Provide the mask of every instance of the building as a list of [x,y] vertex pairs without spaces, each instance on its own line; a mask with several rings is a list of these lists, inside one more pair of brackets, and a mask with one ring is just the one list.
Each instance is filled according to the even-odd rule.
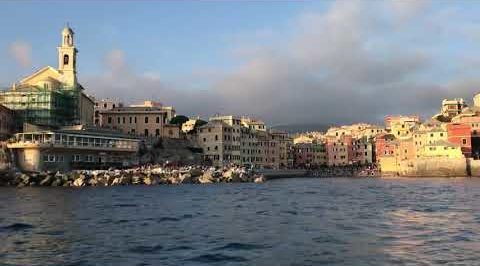
[[101,127],[117,130],[119,130],[125,134],[146,137],[167,137],[172,136],[179,137],[180,128],[177,126],[178,129],[168,126],[171,119],[175,115],[175,111],[173,107],[166,107],[154,102],[147,101],[143,104],[126,106],[117,106],[111,109],[100,111],[101,121]]
[[401,116],[385,116],[385,125],[386,131],[394,135],[396,138],[411,137],[414,127],[420,124],[420,119],[418,115],[405,116],[399,115]]
[[351,135],[339,134],[339,137],[335,137],[331,136],[327,137],[326,148],[328,160],[328,166],[345,166],[350,164],[349,157],[351,157],[351,151],[353,150],[352,143],[352,139]]
[[99,169],[103,168],[128,166],[136,163],[136,156],[139,146],[139,140],[133,137],[113,132],[102,131],[80,127],[71,127],[57,130],[52,130],[18,133],[14,137],[6,146],[13,151],[16,164],[22,171],[32,172],[51,171],[68,171],[74,169]]
[[461,111],[468,106],[466,104],[463,98],[456,98],[451,100],[445,99],[442,102],[441,113],[440,113],[442,116],[450,119],[459,114],[463,112]]
[[123,103],[116,101],[108,99],[103,99],[99,100],[93,100],[95,101],[94,110],[94,125],[96,126],[100,126],[103,124],[101,112],[103,111],[110,110],[117,107],[123,107]]
[[0,105],[0,140],[5,140],[9,138],[15,131],[15,121],[14,112],[11,110],[2,105]]
[[265,123],[262,121],[257,119],[253,119],[249,117],[242,117],[241,120],[242,126],[249,128],[250,130],[259,131],[266,131],[267,129]]
[[452,123],[447,124],[447,130],[448,142],[455,145],[460,146],[462,152],[464,156],[468,158],[472,156],[472,132],[470,124]]
[[[386,115],[384,121],[385,125],[385,129],[393,134],[392,129],[392,124],[404,124],[406,128],[407,127],[410,128],[420,123],[420,117],[417,115]],[[393,135],[397,135],[399,134],[395,134]]]
[[91,98],[84,93],[84,88],[77,80],[77,50],[75,46],[73,29],[65,27],[62,32],[62,38],[61,45],[57,48],[58,52],[58,68],[47,66],[24,78],[17,83],[13,84],[10,89],[0,92],[0,103],[15,112],[17,130],[21,130],[24,123],[43,125],[56,127],[81,124],[86,125],[92,125],[94,114],[94,104]]
[[[231,116],[215,116],[210,118],[207,124],[196,129],[198,145],[203,149],[204,155],[204,159],[216,166],[223,166],[231,164],[247,166],[247,167],[275,169],[286,168],[293,165],[293,160],[290,156],[290,151],[292,143],[292,139],[284,132],[269,129],[260,125],[259,120],[248,120],[248,122],[244,118],[240,118]],[[256,121],[253,127],[249,122],[251,121]]]
[[385,156],[393,156],[395,153],[395,144],[396,146],[395,138],[393,134],[388,134],[384,133],[379,135],[375,138],[375,154],[376,160],[378,163],[380,159]]
[[202,126],[197,129],[198,144],[203,151],[204,160],[212,164],[213,166],[222,167],[230,164],[241,165],[240,135],[240,132],[237,133],[234,127],[221,120],[210,120],[208,123]]

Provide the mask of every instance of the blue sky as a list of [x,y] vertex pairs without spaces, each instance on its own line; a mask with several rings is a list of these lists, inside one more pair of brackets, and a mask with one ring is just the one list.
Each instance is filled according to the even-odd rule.
[[355,0],[323,1],[123,1],[2,1],[0,5],[0,86],[6,86],[44,65],[56,66],[56,47],[60,41],[60,31],[68,21],[76,33],[79,79],[89,93],[99,97],[117,98],[127,103],[151,98],[175,106],[180,114],[207,116],[217,112],[259,117],[273,124],[292,123],[343,123],[363,121],[380,121],[384,115],[395,113],[415,113],[427,117],[437,112],[442,98],[463,97],[469,101],[474,94],[480,92],[480,80],[478,73],[480,65],[480,1],[384,0],[361,1]]
[[79,75],[90,75],[100,72],[102,68],[102,59],[112,48],[121,49],[127,52],[127,58],[135,71],[161,73],[162,76],[173,78],[193,70],[212,66],[217,67],[228,68],[235,64],[229,58],[229,54],[236,41],[258,30],[274,28],[279,29],[287,27],[290,19],[309,6],[322,6],[313,2],[279,1],[275,2],[249,1],[238,2],[222,1],[109,1],[102,2],[91,1],[36,1],[14,2],[0,2],[0,23],[10,27],[0,27],[0,49],[7,60],[7,64],[2,64],[0,69],[2,82],[11,81],[20,73],[29,73],[30,69],[10,69],[15,64],[14,59],[5,54],[10,43],[19,39],[32,45],[33,68],[47,64],[56,65],[56,45],[60,41],[59,32],[68,21],[77,34],[77,44],[79,51]]

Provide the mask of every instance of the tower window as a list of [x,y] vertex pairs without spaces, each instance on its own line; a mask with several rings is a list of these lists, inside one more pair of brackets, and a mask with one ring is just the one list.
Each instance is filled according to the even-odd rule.
[[64,65],[68,65],[69,63],[69,56],[68,55],[64,55],[63,61]]

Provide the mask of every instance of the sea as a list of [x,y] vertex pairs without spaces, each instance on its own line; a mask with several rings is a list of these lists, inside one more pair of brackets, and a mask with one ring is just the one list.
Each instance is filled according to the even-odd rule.
[[231,265],[480,265],[480,179],[476,178],[286,178],[259,184],[243,183],[142,186],[59,188],[52,187],[0,188],[0,265]]

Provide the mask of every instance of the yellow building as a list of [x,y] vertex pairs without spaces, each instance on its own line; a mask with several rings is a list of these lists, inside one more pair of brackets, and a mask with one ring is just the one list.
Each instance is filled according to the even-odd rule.
[[419,126],[413,133],[413,138],[415,149],[415,157],[418,158],[428,157],[428,154],[431,154],[431,147],[427,145],[431,145],[437,143],[442,143],[448,141],[448,136],[447,131],[444,125],[424,125]]
[[108,110],[100,111],[101,121],[101,127],[103,127],[121,131],[126,134],[147,137],[157,137],[180,138],[180,127],[176,125],[169,125],[169,122],[175,114],[174,108],[169,106],[165,107],[159,103],[154,103],[150,101],[147,101],[142,104],[126,106],[118,106]]
[[0,93],[0,103],[10,109],[14,110],[17,118],[17,128],[20,129],[25,122],[34,124],[50,126],[59,126],[80,124],[87,125],[93,125],[94,107],[94,103],[91,98],[85,94],[83,86],[77,82],[77,77],[76,66],[77,60],[76,56],[78,51],[75,46],[73,29],[65,27],[61,33],[62,37],[61,45],[57,48],[58,54],[58,68],[47,66],[24,78],[17,84],[13,84],[10,90],[4,91]]
[[422,155],[423,158],[446,158],[450,159],[459,158],[464,158],[460,145],[456,145],[444,140],[440,140],[435,142],[426,144]]

